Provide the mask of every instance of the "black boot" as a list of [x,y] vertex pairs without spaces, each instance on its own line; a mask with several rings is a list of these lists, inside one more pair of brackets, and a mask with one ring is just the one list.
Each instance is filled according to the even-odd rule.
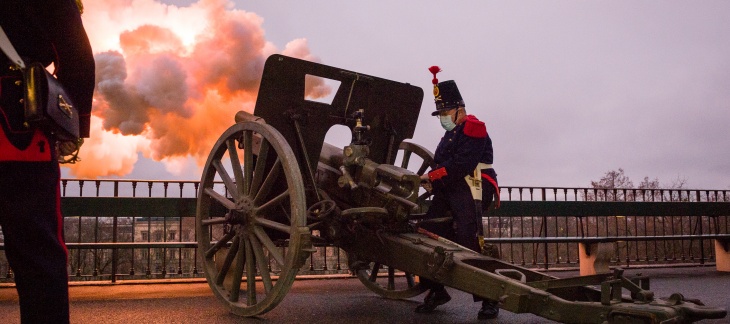
[[492,319],[496,318],[498,316],[499,310],[498,303],[494,301],[486,300],[482,301],[482,306],[478,313],[478,320]]
[[423,303],[416,307],[415,312],[420,313],[431,313],[437,306],[442,305],[450,301],[451,298],[447,291],[442,287],[441,289],[431,289],[425,298]]

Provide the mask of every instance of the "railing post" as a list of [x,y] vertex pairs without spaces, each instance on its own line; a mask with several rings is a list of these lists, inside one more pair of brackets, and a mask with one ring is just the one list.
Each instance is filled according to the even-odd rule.
[[[76,251],[77,257],[77,265],[76,276],[79,277],[81,276],[81,249],[77,249]],[[81,236],[82,230],[81,232],[82,227],[81,223],[82,221],[82,217],[78,217],[77,242],[77,243],[81,243]]]
[[335,247],[336,253],[337,253],[336,260],[337,263],[336,270],[342,270],[341,266],[340,253],[340,249],[339,247]]
[[[178,270],[177,274],[181,276],[183,274],[182,265],[182,248],[179,248],[177,252],[178,252]],[[177,237],[179,242],[182,242],[183,230],[183,217],[179,217],[178,228],[178,233]],[[180,198],[182,198],[182,182],[180,185]]]
[[[112,249],[112,254],[111,277],[111,282],[114,283],[116,282],[116,276],[118,264],[118,250],[116,247]],[[118,217],[114,216],[113,218],[112,237],[112,242],[117,244],[118,224]]]
[[323,268],[322,270],[326,271],[328,270],[327,263],[327,245],[323,246],[323,251],[324,257],[323,264]]
[[[130,270],[129,274],[130,276],[134,276],[135,275],[135,271],[136,261],[135,249],[131,249]],[[131,225],[132,230],[131,237],[131,241],[134,242],[136,241],[135,234],[136,219],[133,215],[133,217],[131,217],[131,221],[132,227]]]
[[[111,278],[111,283],[116,283],[116,278],[118,263],[118,249],[113,247],[112,252]],[[115,216],[113,219],[112,236],[112,242],[117,244],[118,226],[118,217]],[[118,182],[114,181],[114,197],[118,197]],[[97,197],[98,195],[98,189],[97,190]],[[97,187],[98,188],[98,184]]]
[[[704,239],[700,239],[700,254],[701,252],[700,260],[700,264],[703,264],[704,266],[705,260],[704,241]],[[699,231],[700,235],[704,235],[703,228],[702,216],[699,216]]]
[[[541,232],[541,236],[547,238],[548,231],[547,220],[547,216],[542,216]],[[547,240],[545,240],[544,245],[544,251],[545,269],[547,270],[549,266],[549,262],[548,260],[549,256],[548,249],[549,248]],[[543,232],[543,227],[544,229],[544,235]]]
[[[704,264],[705,262],[704,240],[705,239],[701,239],[699,240],[700,248],[700,264]],[[704,234],[703,229],[703,225],[702,216],[699,216],[699,234],[702,235]],[[700,190],[696,191],[696,200],[697,202],[701,202],[701,195]],[[707,201],[709,201],[709,193],[708,191],[707,197]]]
[[[98,248],[94,248],[94,265],[93,276],[95,277],[99,275],[99,265]],[[99,241],[98,239],[99,217],[95,217],[94,230],[94,243],[98,243]]]

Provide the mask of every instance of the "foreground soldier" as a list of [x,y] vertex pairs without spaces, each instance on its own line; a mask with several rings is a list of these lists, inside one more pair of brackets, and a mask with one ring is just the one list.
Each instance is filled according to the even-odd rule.
[[[55,148],[56,140],[39,129],[25,127],[24,123],[22,75],[0,51],[0,214],[0,225],[3,231],[6,257],[15,275],[15,281],[19,297],[21,319],[22,323],[69,323],[67,252],[63,237],[63,221],[60,209],[60,171]],[[80,114],[80,136],[88,137],[95,68],[92,51],[80,17],[80,7],[72,0],[1,0],[0,5],[0,24],[17,52],[26,63],[39,62],[46,66],[54,63],[58,79],[67,91]],[[64,151],[64,143],[59,151]]]
[[[426,187],[431,187],[434,194],[431,206],[425,218],[430,219],[442,217],[450,212],[453,217],[453,226],[449,224],[436,227],[425,225],[426,229],[475,251],[481,251],[478,236],[481,232],[481,211],[489,206],[493,195],[498,195],[496,175],[492,167],[493,156],[492,143],[487,133],[485,124],[472,115],[466,115],[465,105],[455,82],[451,80],[439,83],[435,74],[441,70],[435,66],[429,69],[434,75],[433,81],[436,110],[431,116],[439,116],[441,125],[446,131],[435,151],[434,160],[436,167],[422,176],[422,181],[427,182]],[[422,277],[422,283],[431,288],[423,303],[418,305],[415,311],[419,313],[431,313],[437,306],[447,303],[451,298],[443,286]],[[491,319],[497,317],[499,309],[495,301],[483,300],[481,309],[478,313],[478,319]],[[482,299],[474,295],[475,302]],[[484,200],[484,205],[480,204],[478,200]],[[475,184],[479,188],[469,188]]]

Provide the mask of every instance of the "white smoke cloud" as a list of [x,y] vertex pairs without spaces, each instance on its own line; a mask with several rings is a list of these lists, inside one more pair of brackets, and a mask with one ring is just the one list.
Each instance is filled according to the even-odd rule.
[[122,136],[113,132],[101,131],[102,127],[102,121],[99,117],[91,116],[91,127],[95,130],[90,138],[87,138],[79,155],[81,162],[77,164],[69,165],[65,165],[70,167],[72,174],[80,178],[94,178],[100,176],[122,176],[131,172],[138,160],[138,151],[142,148],[149,146],[149,140],[142,136]]
[[[254,13],[236,9],[228,0],[201,0],[186,7],[163,4],[153,0],[98,0],[87,3],[83,17],[85,26],[96,55],[96,88],[94,100],[91,139],[86,141],[81,156],[84,162],[69,167],[73,176],[90,177],[127,174],[131,172],[139,153],[166,164],[168,170],[180,170],[191,157],[201,166],[213,144],[223,131],[232,124],[235,113],[243,109],[252,113],[265,60],[271,54],[280,52],[274,45],[267,41],[262,27],[263,19]],[[310,52],[306,39],[296,39],[287,44],[281,54],[312,61],[320,60]],[[309,97],[323,97],[331,91],[325,84],[313,84],[306,89]]]

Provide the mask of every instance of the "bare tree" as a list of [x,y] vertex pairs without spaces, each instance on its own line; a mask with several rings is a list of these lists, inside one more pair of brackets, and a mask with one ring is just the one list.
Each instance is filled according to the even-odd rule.
[[[661,199],[660,186],[658,178],[650,181],[648,175],[638,186],[639,192],[637,196],[637,200],[641,199],[643,201],[660,201]],[[638,195],[641,195],[640,198]]]
[[682,177],[678,177],[669,184],[664,186],[669,189],[669,201],[691,201],[691,197],[687,196],[688,197],[683,197],[680,191],[686,187],[687,179]]
[[634,200],[635,198],[632,190],[627,191],[626,189],[633,189],[634,187],[633,182],[624,173],[624,169],[620,168],[617,171],[615,170],[608,171],[599,181],[591,181],[591,187],[595,190],[585,193],[584,199],[588,201],[615,201]]

